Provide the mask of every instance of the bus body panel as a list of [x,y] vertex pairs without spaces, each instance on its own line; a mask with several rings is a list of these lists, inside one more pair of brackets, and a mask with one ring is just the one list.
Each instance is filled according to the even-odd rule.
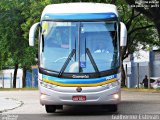
[[116,14],[117,18],[118,16],[118,14],[116,6],[111,4],[95,3],[65,3],[61,4],[54,4],[46,6],[43,11],[41,17],[41,19],[42,21],[46,13],[49,14],[69,14],[67,15],[78,13],[108,13],[112,12],[112,13]]
[[[85,93],[81,92],[81,93],[76,92],[76,89],[78,87],[72,87],[72,91],[75,91],[74,93],[70,92],[60,92],[45,88],[46,87],[40,87],[40,103],[43,105],[101,105],[114,104],[118,104],[120,101],[120,86],[118,86],[111,89],[107,89],[102,91],[99,91],[96,87],[92,88],[95,90],[97,89],[97,92],[89,92]],[[72,98],[74,96],[86,96],[86,100],[84,101],[73,101]],[[90,89],[86,87],[84,87],[81,88],[84,89]],[[119,96],[118,98],[115,98],[115,94]]]
[[[67,87],[59,86],[48,83],[42,83],[42,74],[39,75],[39,80],[40,98],[40,103],[43,105],[98,105],[117,104],[119,103],[121,99],[120,80],[120,73],[115,76],[117,76],[116,78],[118,82],[117,82],[118,84],[114,86],[109,83],[110,84],[105,84],[101,86],[85,87],[80,87],[82,89],[79,93],[77,90],[78,87]],[[86,100],[75,101],[71,98],[74,96],[85,96],[86,98]]]

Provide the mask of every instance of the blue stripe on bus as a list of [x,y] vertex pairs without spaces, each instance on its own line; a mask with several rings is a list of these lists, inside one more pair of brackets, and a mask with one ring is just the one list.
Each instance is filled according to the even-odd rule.
[[44,75],[43,75],[42,79],[45,80],[43,79],[52,81],[57,82],[63,84],[91,84],[98,83],[113,79],[117,77],[117,76],[115,73],[114,75],[106,76],[107,77],[96,78],[82,79],[74,79],[60,78],[50,76]]
[[70,13],[66,14],[68,13],[64,14],[66,13],[62,14],[63,13],[59,14],[53,14],[49,13],[44,15],[43,17],[42,15],[42,20],[54,20],[58,19],[59,21],[59,19],[66,20],[83,20],[98,19],[112,19],[110,18],[117,20],[118,16],[114,13],[110,12],[108,13],[74,13],[68,14]]

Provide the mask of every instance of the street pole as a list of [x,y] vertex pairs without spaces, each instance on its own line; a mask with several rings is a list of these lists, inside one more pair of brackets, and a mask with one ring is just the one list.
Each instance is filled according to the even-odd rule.
[[33,89],[34,85],[34,73],[32,68],[32,86],[31,86]]
[[10,82],[10,88],[12,88],[12,73],[11,72],[10,76],[11,74],[10,79],[11,77]]
[[148,62],[148,89],[150,89],[150,62]]
[[2,72],[2,88],[4,88],[4,74]]
[[138,81],[137,85],[138,83],[137,87],[139,88],[139,63],[137,63],[137,83]]
[[125,82],[127,83],[125,83],[128,88],[128,77],[127,73],[128,75],[127,65],[127,63],[125,66],[126,72],[125,76],[126,75],[125,79],[126,77],[126,81]]

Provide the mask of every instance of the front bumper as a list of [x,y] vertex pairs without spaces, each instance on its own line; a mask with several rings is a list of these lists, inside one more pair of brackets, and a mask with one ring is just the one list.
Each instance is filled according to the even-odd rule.
[[[82,87],[82,92],[77,92],[76,89],[78,87],[62,87],[56,86],[58,87],[54,90],[49,89],[42,86],[40,86],[40,103],[43,105],[98,105],[113,104],[117,104],[119,103],[121,98],[120,91],[120,87],[119,85],[110,89],[106,89],[102,86],[92,87]],[[72,100],[72,96],[86,96],[86,101],[74,101]]]

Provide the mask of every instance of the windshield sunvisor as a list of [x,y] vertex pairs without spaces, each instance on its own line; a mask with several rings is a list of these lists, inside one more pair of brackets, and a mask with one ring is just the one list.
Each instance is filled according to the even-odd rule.
[[72,13],[68,14],[70,13],[58,14],[52,14],[48,13],[43,16],[42,15],[42,20],[68,20],[73,21],[71,20],[75,21],[84,20],[82,21],[91,20],[108,20],[106,19],[111,20],[117,21],[118,19],[118,18],[115,13],[109,12],[111,13],[80,13],[74,14]]

